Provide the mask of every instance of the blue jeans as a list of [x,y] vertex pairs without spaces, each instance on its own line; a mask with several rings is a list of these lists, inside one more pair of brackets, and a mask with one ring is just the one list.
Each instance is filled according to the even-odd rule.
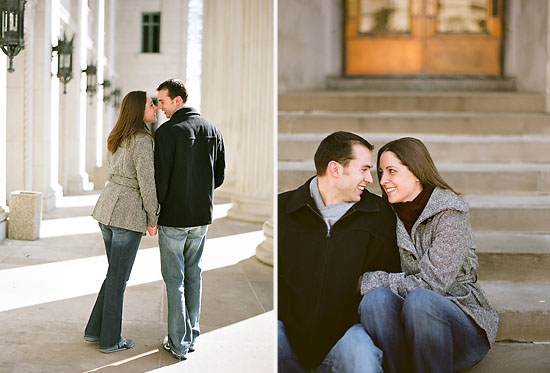
[[433,291],[425,289],[417,289],[408,294],[404,299],[385,288],[375,288],[365,294],[359,306],[361,322],[377,346],[381,348],[384,354],[383,368],[385,372],[453,372],[453,370],[465,370],[477,364],[487,353],[490,347],[484,331],[452,301]]
[[376,347],[371,339],[360,324],[356,324],[350,327],[346,332],[343,337],[339,339],[326,356],[320,366],[310,370],[306,370],[300,366],[296,357],[289,344],[285,331],[284,325],[282,321],[278,320],[278,373],[313,372],[317,373],[340,372],[346,373],[359,372],[364,372],[375,373],[382,372],[381,364],[382,360],[382,352]]
[[116,345],[121,339],[121,334],[123,303],[124,293],[142,236],[142,233],[106,225],[99,223],[100,228],[102,232],[107,258],[109,264],[107,274],[97,298],[85,330],[85,335],[90,336],[99,337],[99,348],[107,348]]
[[168,339],[171,349],[178,354],[185,355],[200,334],[199,323],[201,300],[202,277],[201,261],[208,225],[195,227],[181,228],[162,226],[158,227],[162,274],[167,288],[168,312]]

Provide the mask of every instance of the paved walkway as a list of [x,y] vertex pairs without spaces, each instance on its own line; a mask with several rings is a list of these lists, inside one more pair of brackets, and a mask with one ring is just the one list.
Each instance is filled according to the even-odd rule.
[[84,342],[82,338],[86,322],[106,272],[107,264],[103,244],[97,223],[89,216],[97,199],[97,194],[82,196],[63,197],[58,203],[58,208],[43,215],[40,239],[35,241],[4,240],[0,245],[0,372],[144,372],[148,371],[169,372],[272,372],[274,367],[275,319],[273,308],[273,268],[260,263],[254,256],[256,246],[264,240],[261,225],[233,221],[225,217],[230,204],[218,203],[215,207],[215,220],[208,232],[203,261],[203,301],[201,319],[202,334],[197,343],[197,351],[189,355],[188,361],[178,362],[162,349],[161,342],[166,332],[167,315],[164,284],[161,276],[157,237],[143,237],[125,295],[123,326],[123,336],[134,339],[135,347],[127,351],[104,355],[97,350],[97,345]]

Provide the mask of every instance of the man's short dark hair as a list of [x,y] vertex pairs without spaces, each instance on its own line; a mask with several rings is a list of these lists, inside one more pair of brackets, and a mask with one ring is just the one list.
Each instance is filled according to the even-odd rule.
[[184,103],[187,102],[188,96],[187,91],[185,85],[183,81],[179,79],[168,79],[159,85],[156,91],[160,91],[164,89],[168,89],[168,95],[172,100],[179,96],[181,97]]
[[315,165],[318,176],[323,176],[326,172],[327,167],[330,161],[335,161],[346,167],[353,158],[353,145],[362,145],[371,151],[375,148],[367,140],[360,136],[349,132],[339,131],[331,134],[322,140],[314,156]]

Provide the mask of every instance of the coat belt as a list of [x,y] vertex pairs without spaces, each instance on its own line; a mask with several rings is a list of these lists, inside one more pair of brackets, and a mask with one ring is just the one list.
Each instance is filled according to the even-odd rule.
[[135,189],[139,189],[139,185],[136,179],[134,178],[128,178],[120,175],[116,175],[112,174],[109,177],[109,181],[114,183],[120,185],[128,187]]

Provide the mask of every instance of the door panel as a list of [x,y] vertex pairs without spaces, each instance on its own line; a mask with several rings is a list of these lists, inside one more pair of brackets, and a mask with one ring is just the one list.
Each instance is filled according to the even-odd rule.
[[346,0],[346,36],[345,71],[346,75],[421,74],[444,75],[501,75],[500,59],[501,51],[502,0]]

